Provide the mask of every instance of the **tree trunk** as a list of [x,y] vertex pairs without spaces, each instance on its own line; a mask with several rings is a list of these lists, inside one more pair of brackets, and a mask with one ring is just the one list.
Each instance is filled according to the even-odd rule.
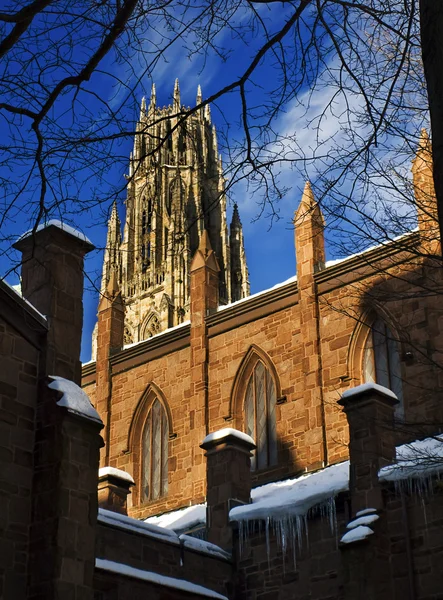
[[443,241],[443,4],[442,0],[420,0],[420,18],[422,55],[427,87],[430,113],[433,157],[433,171],[438,210],[440,237]]

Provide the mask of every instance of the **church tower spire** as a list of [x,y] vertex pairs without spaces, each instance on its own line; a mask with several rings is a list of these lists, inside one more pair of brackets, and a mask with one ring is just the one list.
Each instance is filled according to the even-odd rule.
[[[218,153],[217,134],[211,124],[209,106],[186,117],[182,107],[178,80],[175,81],[172,105],[162,108],[157,105],[156,91],[153,85],[147,113],[145,104],[141,108],[140,120],[137,126],[128,181],[124,233],[122,241],[117,209],[113,207],[109,225],[102,286],[106,289],[110,275],[110,265],[115,263],[118,282],[125,308],[125,343],[137,342],[188,319],[190,315],[190,267],[203,235],[207,237],[220,269],[218,280],[220,304],[224,304],[249,294],[249,287],[241,224],[237,213],[229,230],[227,222],[225,185]],[[202,101],[201,88],[197,93],[197,101]],[[235,270],[231,266],[231,253],[235,264]]]

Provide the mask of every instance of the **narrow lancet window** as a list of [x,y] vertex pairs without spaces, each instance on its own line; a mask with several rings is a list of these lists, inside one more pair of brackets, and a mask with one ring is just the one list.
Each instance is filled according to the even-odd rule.
[[142,497],[144,502],[155,500],[167,494],[168,488],[168,425],[166,412],[160,401],[156,398],[148,415],[143,434],[142,481]]
[[277,461],[276,409],[276,392],[275,383],[271,374],[261,361],[258,361],[249,379],[246,390],[245,405],[245,416],[246,432],[255,440],[257,448],[252,459],[252,466],[253,470],[266,468],[275,465]]

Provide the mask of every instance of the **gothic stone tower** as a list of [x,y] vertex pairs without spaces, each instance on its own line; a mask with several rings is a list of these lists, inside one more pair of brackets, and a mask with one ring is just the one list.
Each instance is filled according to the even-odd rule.
[[[220,268],[220,303],[224,304],[249,296],[249,285],[241,224],[236,206],[228,234],[226,214],[226,199],[221,161],[218,151],[215,126],[211,125],[210,109],[207,105],[179,123],[188,109],[181,105],[179,85],[176,79],[172,105],[161,108],[156,106],[156,93],[153,85],[149,107],[142,99],[140,117],[137,127],[133,152],[130,158],[126,206],[126,218],[122,240],[118,212],[114,205],[109,225],[102,280],[102,292],[105,292],[112,270],[116,272],[125,307],[125,343],[140,341],[189,319],[190,262],[199,245],[203,230],[207,231]],[[200,86],[197,93],[197,105],[203,101]]]

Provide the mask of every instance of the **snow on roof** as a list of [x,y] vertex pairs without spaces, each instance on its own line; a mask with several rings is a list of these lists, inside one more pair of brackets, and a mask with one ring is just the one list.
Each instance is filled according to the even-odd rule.
[[47,386],[50,388],[62,393],[62,397],[57,403],[58,406],[66,407],[69,412],[82,416],[85,418],[96,422],[102,424],[102,420],[90,401],[88,396],[78,385],[71,381],[58,376],[49,376],[53,381]]
[[253,439],[248,435],[243,432],[237,430],[233,428],[224,428],[208,435],[203,439],[202,445],[208,444],[214,441],[218,441],[230,436],[234,437],[255,447],[255,443]]
[[47,317],[39,311],[27,300],[23,296],[21,290],[21,284],[14,285],[8,284],[3,278],[1,281],[23,302],[34,312],[42,319],[47,323]]
[[37,232],[47,228],[51,226],[54,226],[75,237],[91,245],[92,245],[91,241],[81,232],[61,221],[56,219],[53,219],[41,224],[35,229],[35,233],[33,229],[27,231],[18,238],[16,242],[23,240]]
[[182,542],[185,548],[198,551],[203,552],[210,555],[225,559],[230,559],[231,557],[229,553],[223,550],[218,546],[209,542],[184,534],[183,534],[178,537]]
[[236,305],[240,304],[253,298],[255,298],[265,294],[271,291],[285,286],[296,281],[297,281],[297,276],[295,275],[288,279],[273,286],[264,290],[258,292],[236,301],[223,305],[219,306],[217,310],[218,312],[232,307]]
[[144,522],[154,525],[177,531],[181,531],[188,530],[197,525],[204,524],[206,521],[206,504],[199,504],[174,511],[157,516],[148,517]]
[[389,389],[376,383],[370,382],[351,388],[347,390],[342,394],[342,398],[349,398],[355,395],[359,395],[367,391],[373,390],[374,391],[379,392],[384,395],[392,398],[398,400],[397,395]]
[[298,478],[272,483],[253,489],[251,493],[252,504],[234,507],[230,512],[230,519],[236,521],[262,519],[269,517],[274,518],[296,516],[305,516],[310,509],[336,496],[341,492],[348,490],[349,486],[349,461],[334,465],[317,472],[304,475]]
[[128,482],[133,484],[135,483],[133,477],[128,473],[122,470],[112,467],[108,466],[99,469],[99,478],[102,477],[110,476],[121,479]]
[[[138,345],[154,338],[157,338],[170,332],[179,329],[188,325],[190,325],[190,320],[186,320],[179,324],[157,333],[150,338],[136,342],[124,345],[123,348],[125,350],[127,349]],[[96,362],[94,361],[89,361],[92,362]],[[89,364],[87,363],[82,363],[85,364]]]
[[345,544],[354,543],[352,542],[361,541],[365,539],[374,533],[373,530],[365,526],[361,525],[345,533],[342,537],[340,541]]
[[105,524],[113,526],[118,528],[136,532],[140,534],[159,539],[175,544],[179,544],[180,543],[178,535],[172,530],[139,520],[111,511],[105,509],[99,508],[98,515],[98,521]]
[[95,564],[96,568],[102,570],[137,579],[161,586],[178,590],[187,593],[218,600],[228,600],[227,597],[207,588],[185,580],[162,575],[149,571],[138,569],[124,564],[111,561],[105,559],[97,558]]
[[325,268],[328,268],[352,259],[363,255],[371,251],[381,247],[408,237],[418,231],[418,227],[417,227],[410,231],[395,237],[392,239],[388,239],[379,243],[369,247],[361,251],[345,257],[326,261]]
[[443,434],[406,444],[396,448],[396,463],[383,467],[379,472],[379,479],[382,481],[397,481],[407,479],[422,479],[434,475],[443,471]]

